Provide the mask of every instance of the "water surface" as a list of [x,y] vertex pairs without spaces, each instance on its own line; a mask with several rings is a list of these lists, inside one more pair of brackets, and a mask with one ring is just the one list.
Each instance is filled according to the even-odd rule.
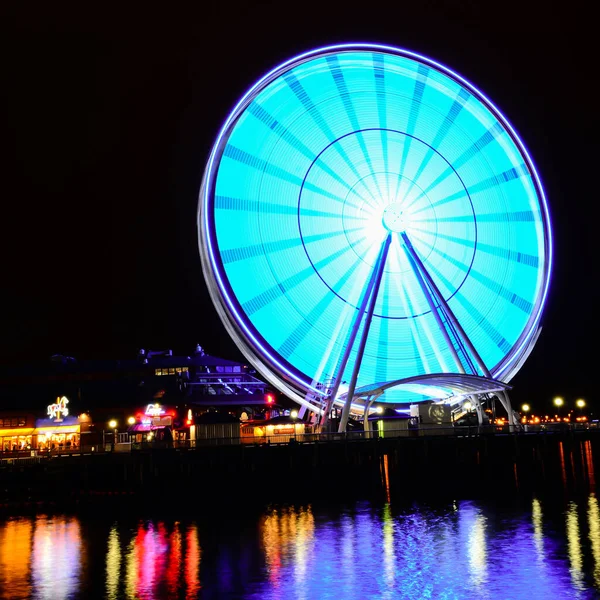
[[242,511],[203,514],[180,520],[169,518],[137,519],[127,515],[112,519],[102,515],[43,515],[5,518],[0,524],[0,598],[33,598],[57,600],[69,598],[237,598],[282,600],[396,598],[463,599],[469,598],[510,599],[599,598],[600,585],[600,505],[594,493],[571,499],[560,498],[513,500],[509,503],[457,500],[432,504],[417,503],[406,505],[359,503],[337,509],[306,506],[273,507],[260,514],[246,514]]

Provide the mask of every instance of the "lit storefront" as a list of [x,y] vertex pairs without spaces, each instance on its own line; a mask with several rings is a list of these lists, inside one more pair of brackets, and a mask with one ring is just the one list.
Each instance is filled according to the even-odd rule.
[[79,450],[81,445],[81,433],[89,430],[91,423],[90,415],[70,416],[68,406],[69,400],[63,396],[47,407],[47,418],[37,419],[35,414],[28,413],[6,412],[0,414],[0,451],[4,453],[36,450],[42,452]]
[[292,416],[280,416],[261,422],[248,423],[243,425],[241,435],[243,443],[287,443],[293,439],[302,438],[305,434],[312,433],[312,427]]
[[176,416],[176,411],[157,403],[149,404],[134,417],[130,418],[128,431],[131,443],[140,444],[143,442],[160,441],[172,441],[177,432],[173,432]]
[[11,412],[0,415],[0,452],[8,452],[21,451],[31,449],[33,445],[35,425],[35,416],[30,414]]
[[79,417],[70,416],[67,406],[69,402],[66,397],[62,397],[55,403],[48,406],[47,410],[48,418],[37,420],[35,432],[37,436],[37,449],[40,451],[49,451],[74,450],[80,448],[81,420],[87,420],[87,415],[83,415]]

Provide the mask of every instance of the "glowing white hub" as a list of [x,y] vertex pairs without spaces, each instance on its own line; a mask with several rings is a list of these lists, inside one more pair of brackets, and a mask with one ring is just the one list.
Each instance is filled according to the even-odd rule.
[[383,225],[389,230],[393,232],[405,232],[407,225],[406,218],[403,214],[401,203],[391,203],[384,209],[383,216]]

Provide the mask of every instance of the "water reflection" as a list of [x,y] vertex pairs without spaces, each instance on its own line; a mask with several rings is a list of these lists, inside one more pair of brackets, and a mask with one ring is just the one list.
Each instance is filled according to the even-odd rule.
[[[256,521],[246,515],[224,527],[225,517],[194,521],[124,520],[104,524],[70,517],[41,517],[0,521],[0,598],[76,598],[99,594],[109,599],[132,598],[246,598],[272,600],[338,598],[346,600],[412,598],[484,599],[507,598],[598,598],[600,589],[600,506],[595,494],[560,505],[537,497],[525,508],[500,508],[493,504],[463,501],[431,506],[400,507],[387,503],[381,507],[362,502],[340,511],[320,511],[309,506],[272,508]],[[91,558],[101,551],[102,559],[98,569]]]
[[590,494],[588,501],[588,519],[589,537],[594,563],[594,578],[596,587],[600,588],[600,510],[597,498],[594,494]]
[[200,588],[199,570],[201,555],[201,551],[198,536],[197,526],[194,524],[188,528],[186,539],[187,544],[186,553],[185,579],[186,589],[186,598],[195,598]]
[[110,600],[118,598],[118,586],[120,577],[121,555],[121,551],[119,539],[119,535],[117,531],[116,525],[113,525],[109,533],[108,544],[106,559],[106,586],[107,590],[106,597]]
[[467,551],[469,562],[470,578],[474,588],[482,592],[487,579],[487,560],[485,518],[477,508],[467,505],[460,512],[460,520],[467,529]]
[[292,555],[295,564],[294,577],[296,582],[300,583],[307,575],[307,560],[311,550],[314,531],[314,519],[310,507],[296,509],[291,507],[278,510],[273,510],[265,517],[262,526],[262,539],[267,568],[267,574],[270,582],[276,590],[280,586],[284,555]]
[[36,519],[33,537],[33,545],[31,553],[32,589],[34,598],[53,600],[58,600],[75,596],[80,584],[80,571],[82,563],[81,549],[82,543],[80,525],[79,521],[74,517],[56,517],[50,518],[40,517]]
[[14,519],[5,523],[0,529],[0,589],[12,590],[15,598],[22,598],[29,597],[31,589],[29,582],[29,576],[30,568],[29,561],[31,550],[31,546],[33,525],[28,519]]
[[534,498],[532,502],[532,519],[534,534],[534,542],[538,564],[542,565],[544,561],[544,544],[543,539],[542,518],[543,520],[541,505],[540,501],[538,499]]
[[568,545],[568,551],[571,568],[571,575],[575,586],[578,590],[583,588],[583,577],[582,568],[583,562],[580,541],[580,536],[578,518],[577,506],[574,502],[570,502],[566,514],[566,525]]

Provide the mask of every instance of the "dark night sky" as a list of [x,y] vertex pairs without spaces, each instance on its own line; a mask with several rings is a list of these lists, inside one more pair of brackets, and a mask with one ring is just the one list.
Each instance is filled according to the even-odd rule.
[[573,1],[554,9],[551,3],[487,3],[474,0],[467,2],[360,3],[293,3],[196,2],[194,8],[126,8],[93,13],[87,3],[58,7],[56,3],[6,3],[1,10],[2,138],[8,142],[2,178],[3,218],[2,361],[45,359],[55,352],[82,358],[132,358],[139,347],[172,349],[187,354],[198,341],[211,353],[237,359],[239,354],[219,322],[205,289],[197,249],[195,215],[200,179],[214,136],[234,103],[257,78],[284,59],[315,46],[344,41],[371,41],[405,47],[444,62],[483,90],[509,118],[531,151],[549,197],[555,236],[555,269],[542,337],[514,384],[516,401],[582,396],[594,400],[598,353],[593,342],[600,332],[595,313],[599,300],[597,236],[592,207],[596,202],[598,114],[597,97],[590,89],[597,77],[595,32],[591,15]]

